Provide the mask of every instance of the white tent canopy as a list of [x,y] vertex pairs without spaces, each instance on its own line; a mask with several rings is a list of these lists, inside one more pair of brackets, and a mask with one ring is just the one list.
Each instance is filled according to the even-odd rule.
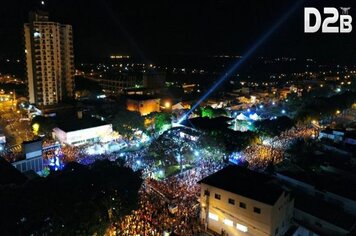
[[250,115],[249,114],[249,118],[252,120],[257,121],[255,120],[259,120],[262,118],[255,113]]
[[236,115],[236,119],[239,120],[248,120],[248,117],[246,116],[242,113],[240,113],[237,117]]

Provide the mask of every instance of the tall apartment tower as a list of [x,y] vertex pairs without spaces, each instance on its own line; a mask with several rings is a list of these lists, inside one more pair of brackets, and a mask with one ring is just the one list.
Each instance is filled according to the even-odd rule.
[[73,96],[74,83],[74,72],[75,74],[74,64],[72,26],[49,21],[48,13],[39,11],[29,13],[29,23],[24,23],[25,47],[26,60],[27,66],[28,94],[30,102],[40,106],[44,106],[57,104],[65,98]]

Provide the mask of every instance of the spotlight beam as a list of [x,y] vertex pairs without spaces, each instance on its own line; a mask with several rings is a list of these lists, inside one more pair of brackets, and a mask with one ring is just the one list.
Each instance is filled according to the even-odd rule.
[[288,11],[284,13],[280,19],[259,39],[255,42],[255,44],[245,53],[244,53],[243,57],[234,64],[230,69],[226,71],[222,77],[202,96],[191,108],[188,112],[184,114],[182,118],[178,121],[178,125],[179,124],[188,118],[191,113],[207,98],[235,71],[250,57],[251,57],[254,52],[277,30],[289,17],[304,1],[305,0],[300,0],[302,1],[299,1],[291,7]]

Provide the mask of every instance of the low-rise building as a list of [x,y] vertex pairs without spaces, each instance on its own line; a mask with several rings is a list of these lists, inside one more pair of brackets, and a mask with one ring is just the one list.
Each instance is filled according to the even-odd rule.
[[252,171],[242,167],[231,165],[203,179],[199,182],[201,187],[201,194],[200,198],[201,210],[200,218],[206,229],[220,234],[227,235],[284,235],[291,225],[294,201],[289,193],[285,191],[275,183],[273,179],[266,175]]
[[83,119],[74,119],[69,122],[64,122],[57,127],[53,129],[53,134],[54,138],[63,143],[70,145],[81,145],[86,144],[92,142],[98,142],[104,138],[111,135],[113,131],[112,125],[97,119],[90,119],[87,118]]
[[160,99],[158,98],[153,97],[149,96],[138,96],[134,95],[136,96],[130,96],[127,100],[127,110],[132,111],[140,112],[141,115],[144,116],[149,114],[153,112],[160,112]]
[[295,197],[294,220],[296,224],[303,228],[303,234],[298,231],[294,235],[328,235],[332,236],[345,235],[355,235],[356,229],[356,196],[355,181],[352,177],[348,176],[339,175],[335,173],[323,172],[318,173],[303,171],[277,171],[276,176],[280,181],[280,183],[292,191]]
[[18,170],[23,173],[24,172],[33,171],[37,173],[41,173],[44,167],[43,163],[42,148],[42,139],[36,139],[38,140],[27,141],[22,143],[22,148],[25,158],[26,159],[16,161],[11,164]]

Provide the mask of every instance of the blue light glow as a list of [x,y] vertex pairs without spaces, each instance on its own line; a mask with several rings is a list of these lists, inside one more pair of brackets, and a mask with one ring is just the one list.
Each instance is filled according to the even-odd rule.
[[237,61],[229,70],[225,72],[223,76],[201,97],[191,108],[188,112],[184,114],[180,120],[177,122],[180,123],[187,119],[192,112],[207,98],[230,76],[250,57],[251,57],[254,52],[277,30],[288,18],[304,1],[299,1],[294,5],[273,25],[269,31],[268,31],[258,39],[254,45],[244,54],[242,58]]

